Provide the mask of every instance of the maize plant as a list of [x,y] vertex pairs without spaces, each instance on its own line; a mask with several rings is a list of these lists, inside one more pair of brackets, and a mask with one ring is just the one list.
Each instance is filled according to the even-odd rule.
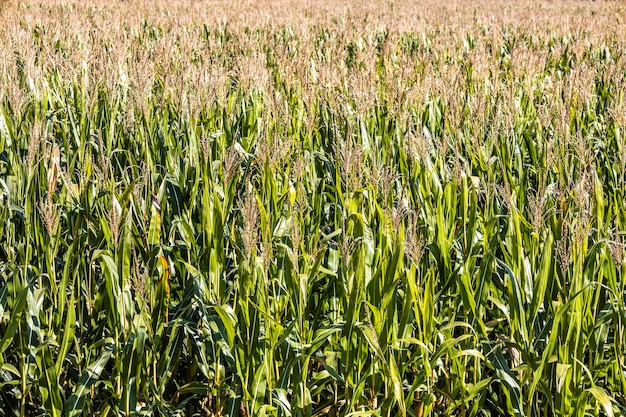
[[381,416],[614,416],[626,413],[626,207],[626,10],[621,2],[419,2],[270,1],[64,2],[0,1],[0,415],[15,416]]

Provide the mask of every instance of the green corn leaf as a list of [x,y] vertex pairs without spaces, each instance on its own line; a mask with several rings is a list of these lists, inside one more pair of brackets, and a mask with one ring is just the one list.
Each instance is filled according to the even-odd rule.
[[97,359],[88,366],[83,372],[74,391],[67,401],[65,407],[68,416],[71,417],[82,415],[85,401],[85,398],[89,393],[90,388],[96,383],[108,362],[115,352],[115,342],[111,339],[106,339],[103,350]]

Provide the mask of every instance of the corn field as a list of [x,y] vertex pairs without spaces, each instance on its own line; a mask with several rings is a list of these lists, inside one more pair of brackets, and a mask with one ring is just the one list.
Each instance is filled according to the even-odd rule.
[[614,416],[626,413],[626,206],[626,6],[623,2],[537,1],[503,2],[436,1],[336,2],[329,0],[213,0],[161,2],[0,1],[0,416],[426,416]]

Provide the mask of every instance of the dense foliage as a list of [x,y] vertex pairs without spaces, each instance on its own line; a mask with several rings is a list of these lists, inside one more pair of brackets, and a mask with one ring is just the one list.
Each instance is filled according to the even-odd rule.
[[617,415],[626,412],[626,299],[624,254],[626,171],[626,40],[620,3],[520,3],[510,6],[455,4],[417,9],[405,2],[340,9],[324,2],[304,5],[295,1],[278,3],[180,3],[148,6],[134,1],[112,5],[4,4],[0,19],[0,415],[169,415],[292,416],[438,415],[471,416]]

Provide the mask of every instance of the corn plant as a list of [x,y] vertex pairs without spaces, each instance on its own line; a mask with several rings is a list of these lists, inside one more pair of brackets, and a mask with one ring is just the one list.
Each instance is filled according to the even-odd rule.
[[285,4],[232,2],[117,4],[0,3],[0,342],[0,415],[398,416],[615,416],[626,412],[626,288],[624,283],[626,130],[624,12],[619,3],[494,4],[359,4],[347,10],[330,1],[307,5],[291,0]]

